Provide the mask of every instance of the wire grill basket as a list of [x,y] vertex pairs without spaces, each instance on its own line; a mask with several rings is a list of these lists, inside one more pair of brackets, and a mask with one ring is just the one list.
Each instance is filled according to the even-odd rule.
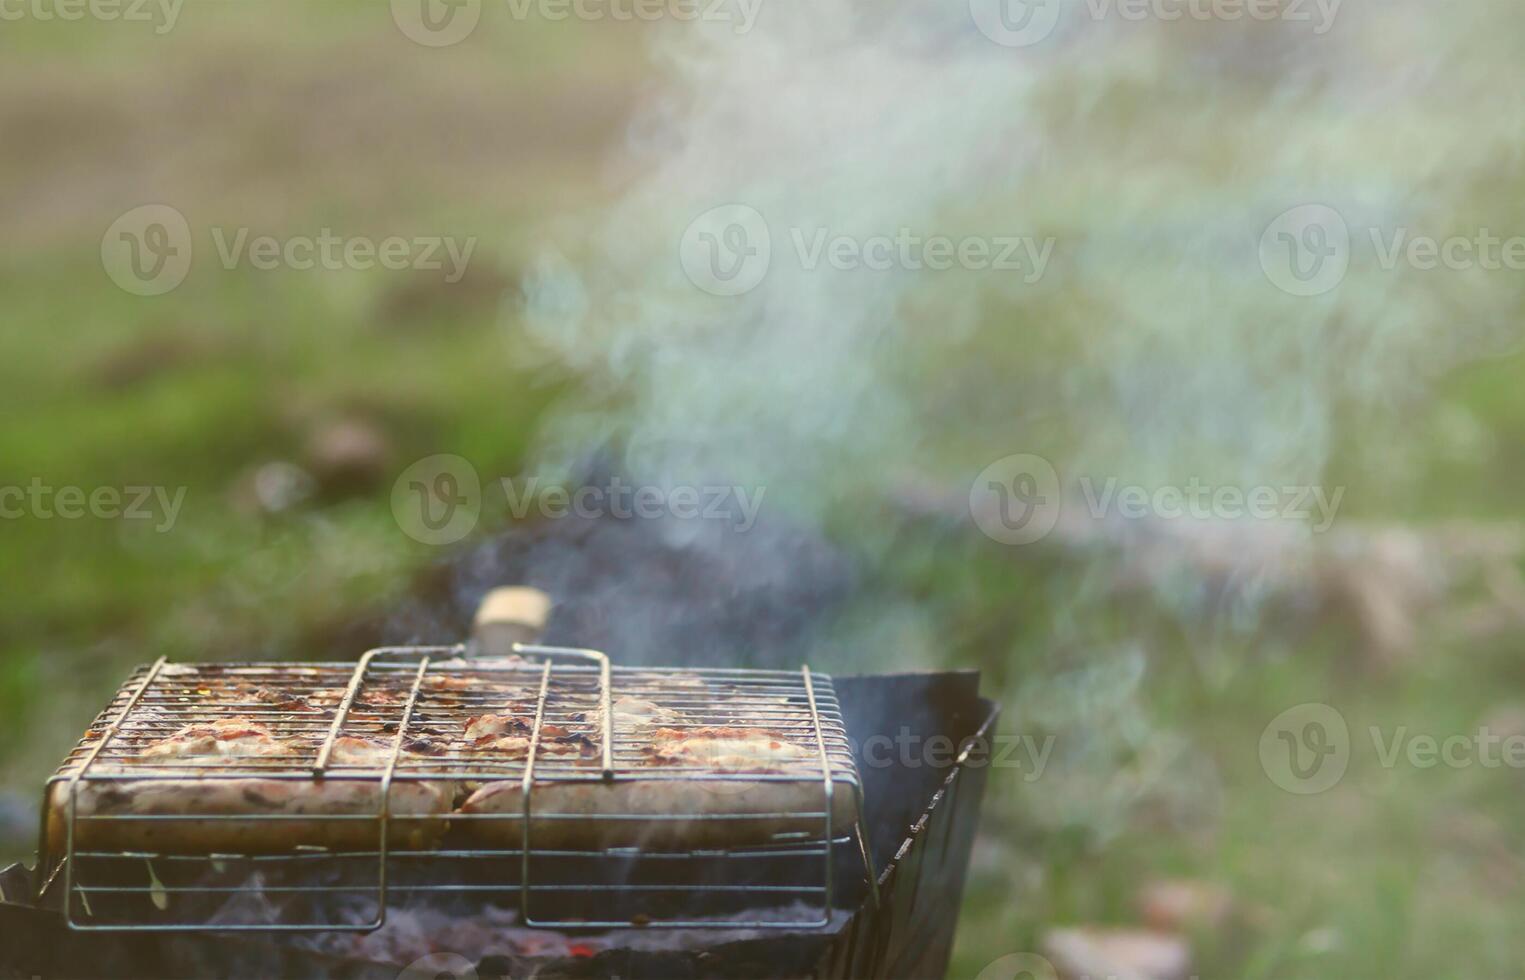
[[[163,659],[133,674],[50,781],[44,796],[40,898],[59,888],[68,923],[79,930],[371,930],[385,923],[388,905],[417,900],[516,903],[525,925],[559,928],[669,927],[792,928],[826,926],[835,900],[834,851],[855,850],[874,888],[873,866],[863,838],[861,787],[832,680],[811,670],[616,668],[598,651],[519,644],[511,658],[470,659],[467,646],[382,648],[354,663],[174,665]],[[726,759],[727,737],[762,740],[766,762]]]

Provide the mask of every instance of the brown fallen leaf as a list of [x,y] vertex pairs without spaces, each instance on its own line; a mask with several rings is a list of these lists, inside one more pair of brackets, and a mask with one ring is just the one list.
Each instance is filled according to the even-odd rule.
[[1188,879],[1166,879],[1147,883],[1139,891],[1136,901],[1143,924],[1152,930],[1163,932],[1187,932],[1199,929],[1217,931],[1227,926],[1236,909],[1233,898],[1225,889],[1207,882]]
[[1050,930],[1043,938],[1043,952],[1053,964],[1063,980],[1104,977],[1114,980],[1185,980],[1190,970],[1191,952],[1188,943],[1179,935],[1148,930],[1089,927]]

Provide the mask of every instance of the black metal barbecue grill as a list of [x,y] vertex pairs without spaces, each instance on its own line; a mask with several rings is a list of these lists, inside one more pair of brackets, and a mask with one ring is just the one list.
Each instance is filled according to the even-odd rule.
[[[0,977],[425,976],[470,970],[480,977],[938,977],[945,972],[984,783],[996,706],[978,697],[977,673],[828,677],[808,671],[621,668],[588,651],[524,646],[524,660],[466,658],[480,649],[454,647],[381,649],[356,664],[153,664],[135,672],[49,785],[65,802],[44,825],[37,867],[0,871]],[[776,813],[728,813],[729,804],[688,812],[557,813],[554,786],[640,781],[645,731],[619,722],[622,697],[685,710],[691,723],[782,729],[816,751],[769,777],[810,789],[809,804]],[[154,848],[100,844],[134,821],[77,802],[121,780],[131,777],[361,785],[377,801],[370,811],[341,814],[139,814],[159,831]],[[185,726],[232,710],[298,746],[294,752],[209,771],[183,759],[127,762],[136,748]],[[407,784],[488,779],[522,786],[518,810],[467,818],[456,812],[433,847],[398,845],[435,816],[393,811]],[[413,750],[522,688],[534,707],[529,752],[517,758]],[[766,826],[768,841],[684,848],[627,842],[601,846],[547,846],[559,819],[609,832],[614,825],[708,827],[729,819]],[[273,853],[225,853],[175,844],[185,829],[267,828],[282,819],[305,832],[351,827],[371,844],[346,848],[299,845]],[[938,738],[960,747],[953,764],[939,766],[864,746]],[[663,770],[726,794],[760,778]],[[385,745],[383,759],[356,766],[340,750],[346,737]],[[495,847],[461,843],[476,820],[508,832]],[[551,741],[577,744],[576,758],[545,750]],[[229,688],[257,700],[214,703]]]

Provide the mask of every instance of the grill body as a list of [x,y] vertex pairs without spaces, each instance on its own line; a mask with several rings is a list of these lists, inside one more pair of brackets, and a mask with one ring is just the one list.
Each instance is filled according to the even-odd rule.
[[[650,978],[723,977],[917,978],[944,976],[986,779],[990,740],[999,708],[978,696],[978,674],[962,672],[835,678],[850,745],[861,747],[874,739],[945,737],[965,747],[951,767],[907,766],[900,756],[860,760],[868,845],[878,868],[879,901],[849,875],[857,856],[840,849],[833,855],[842,877],[830,923],[822,929],[770,930],[747,936],[716,934],[713,944],[694,945],[693,938],[712,934],[653,929],[641,931],[641,947],[614,945],[588,958],[536,962],[544,976]],[[413,961],[358,956],[314,949],[301,936],[261,938],[224,934],[70,933],[57,905],[39,905],[30,898],[34,876],[17,865],[0,874],[0,975],[59,977],[342,977],[393,980]],[[531,967],[490,956],[471,961],[478,977],[525,976]]]

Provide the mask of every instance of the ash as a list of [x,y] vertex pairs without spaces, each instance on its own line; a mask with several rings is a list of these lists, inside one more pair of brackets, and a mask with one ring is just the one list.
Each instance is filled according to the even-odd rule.
[[[472,964],[512,965],[511,976],[528,975],[528,970],[570,960],[590,960],[610,952],[694,953],[777,934],[777,930],[729,929],[629,929],[606,931],[583,936],[520,926],[517,911],[489,905],[474,914],[462,915],[443,909],[424,906],[407,908],[388,907],[386,924],[372,933],[321,933],[290,940],[295,944],[325,955],[405,967],[430,957],[458,957]],[[809,919],[819,914],[819,908],[796,904],[765,912],[766,917]],[[833,925],[845,924],[847,913],[837,910]],[[834,930],[830,926],[820,932],[829,936]]]

